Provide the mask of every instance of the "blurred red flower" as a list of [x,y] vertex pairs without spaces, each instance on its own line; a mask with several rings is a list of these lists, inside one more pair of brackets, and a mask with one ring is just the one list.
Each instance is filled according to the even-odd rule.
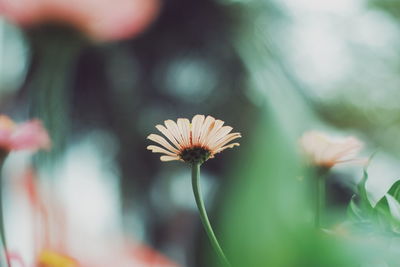
[[114,40],[128,38],[136,35],[143,31],[156,17],[158,13],[160,5],[159,0],[70,0],[0,0],[0,15],[4,16],[15,23],[25,26],[40,24],[46,22],[53,22],[64,23],[73,26],[86,33],[94,39],[103,40]]

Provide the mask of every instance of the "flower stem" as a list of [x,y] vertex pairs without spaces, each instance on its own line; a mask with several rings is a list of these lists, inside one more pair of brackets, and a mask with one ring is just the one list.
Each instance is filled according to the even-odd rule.
[[320,229],[322,227],[322,223],[323,219],[322,220],[325,203],[325,179],[324,175],[318,175],[316,178],[316,183],[315,181],[316,186],[315,195],[316,202],[315,211],[315,227],[316,229]]
[[66,148],[67,137],[70,132],[71,124],[71,103],[73,94],[74,68],[77,63],[79,54],[85,42],[80,34],[71,29],[57,25],[43,25],[32,29],[28,33],[28,37],[35,52],[38,63],[33,74],[33,78],[30,84],[31,113],[32,117],[36,117],[42,120],[52,138],[52,150],[45,154],[39,154],[36,159],[42,163],[48,163],[53,164]]
[[192,186],[194,195],[199,212],[202,223],[205,230],[215,251],[225,266],[231,266],[224,253],[220,246],[209,221],[207,214],[201,194],[201,190],[199,181],[200,171],[200,163],[192,163]]
[[0,233],[1,243],[6,261],[8,267],[11,267],[11,263],[10,260],[8,256],[8,252],[6,240],[4,225],[3,209],[3,205],[2,196],[3,198],[2,190],[3,192],[2,170],[3,164],[7,154],[0,151]]

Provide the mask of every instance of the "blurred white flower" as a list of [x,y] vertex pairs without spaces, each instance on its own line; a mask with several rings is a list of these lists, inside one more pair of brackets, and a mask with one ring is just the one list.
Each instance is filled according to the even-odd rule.
[[304,133],[300,140],[300,145],[303,152],[311,163],[316,166],[330,168],[337,164],[349,163],[364,164],[367,162],[367,158],[357,158],[357,155],[363,146],[363,143],[356,138],[351,136],[347,137],[332,137],[318,131],[311,131]]

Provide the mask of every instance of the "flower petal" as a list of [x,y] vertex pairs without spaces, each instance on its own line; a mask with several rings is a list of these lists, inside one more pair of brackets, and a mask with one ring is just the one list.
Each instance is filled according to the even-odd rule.
[[16,126],[14,132],[10,135],[9,146],[11,150],[20,150],[24,149],[34,151],[41,149],[49,149],[51,145],[51,142],[47,132],[44,128],[42,124],[39,120],[33,120]]
[[174,137],[177,141],[180,147],[182,148],[184,147],[184,143],[183,138],[175,121],[171,120],[167,120],[164,122],[166,127],[169,131]]
[[203,124],[205,117],[204,115],[195,115],[192,120],[192,145],[199,145],[199,139],[201,132],[201,128],[203,125]]
[[178,150],[168,143],[164,138],[159,135],[155,134],[151,134],[146,138],[153,141],[163,146],[167,149],[173,152],[178,153],[179,153],[179,150]]
[[172,156],[177,156],[177,154],[160,147],[154,145],[150,145],[146,148],[154,153],[161,153]]
[[200,131],[201,131],[199,139],[199,143],[202,145],[203,145],[206,138],[208,134],[211,130],[214,122],[215,122],[215,118],[214,118],[211,116],[207,116],[204,122],[203,126],[202,126]]
[[218,149],[215,153],[219,153],[228,148],[232,148],[236,146],[240,146],[240,144],[238,143],[233,143],[222,147]]
[[177,123],[178,127],[183,139],[185,148],[190,146],[190,122],[188,119],[180,118],[177,121]]
[[229,126],[222,126],[212,137],[211,135],[207,144],[210,147],[215,147],[218,142],[228,134],[232,131],[233,128]]
[[362,142],[357,139],[353,137],[341,138],[331,137],[321,132],[315,131],[311,131],[303,134],[303,135],[300,139],[300,143],[301,147],[305,154],[313,164],[320,166],[332,167],[336,164],[341,163],[356,163],[365,162],[365,160],[355,158],[357,154],[363,146]]
[[233,140],[241,137],[241,134],[239,133],[233,133],[229,134],[224,137],[217,142],[216,142],[214,146],[210,146],[210,149],[213,150],[217,150],[222,147],[228,143]]
[[336,146],[332,146],[330,150],[328,151],[327,156],[328,157],[337,160],[341,159],[342,160],[346,159],[347,158],[356,156],[361,149],[362,149],[363,145],[361,142],[353,137],[349,137],[349,138],[344,139],[342,144],[337,144]]
[[156,128],[173,143],[178,150],[182,147],[181,146],[177,141],[171,132],[166,128],[162,125],[156,125]]
[[180,159],[179,157],[165,156],[161,156],[160,159],[162,161],[169,161],[180,160]]
[[203,144],[203,146],[207,146],[210,142],[213,137],[218,130],[223,126],[224,122],[225,121],[217,120],[210,125],[210,130],[205,137]]

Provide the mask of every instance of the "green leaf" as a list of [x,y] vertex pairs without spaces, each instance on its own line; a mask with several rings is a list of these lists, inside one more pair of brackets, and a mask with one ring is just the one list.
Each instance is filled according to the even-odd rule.
[[388,204],[390,212],[390,218],[389,216],[391,226],[391,230],[396,233],[400,233],[400,203],[392,196],[388,194],[384,197],[386,197]]
[[357,187],[358,191],[359,205],[361,209],[362,210],[368,213],[371,213],[373,210],[372,204],[370,202],[368,197],[368,193],[366,189],[366,183],[368,179],[368,174],[366,169],[364,169],[363,172],[363,176]]
[[353,195],[352,199],[351,199],[347,209],[347,214],[350,220],[348,223],[349,228],[352,232],[357,233],[366,234],[364,233],[369,233],[373,231],[377,228],[375,226],[376,224],[371,218],[370,214],[366,213],[365,211],[361,210],[359,206],[356,202],[358,196],[357,195]]
[[394,232],[395,233],[400,234],[400,180],[394,183],[388,191],[385,196],[380,199],[374,209],[375,211],[375,219],[381,229],[381,230]]
[[380,199],[374,209],[374,215],[375,224],[379,227],[382,232],[388,232],[398,234],[400,234],[400,203],[392,196],[387,194]]
[[400,221],[400,203],[392,196],[388,194],[384,197],[386,197],[392,217],[398,221]]
[[375,207],[374,208],[374,218],[373,218],[375,222],[379,227],[382,231],[389,231],[390,227],[391,215],[389,205],[386,196],[383,196],[377,203]]
[[347,210],[347,214],[349,217],[351,219],[355,221],[363,220],[365,216],[364,216],[362,211],[355,202],[356,195],[353,195],[348,206]]
[[400,202],[400,180],[397,181],[392,185],[387,194],[391,195],[391,196],[399,202]]
[[347,214],[352,221],[360,223],[362,222],[371,221],[371,217],[373,216],[374,210],[368,198],[368,194],[365,186],[368,179],[368,173],[364,168],[363,176],[357,186],[357,193],[353,195],[348,206],[347,210]]

